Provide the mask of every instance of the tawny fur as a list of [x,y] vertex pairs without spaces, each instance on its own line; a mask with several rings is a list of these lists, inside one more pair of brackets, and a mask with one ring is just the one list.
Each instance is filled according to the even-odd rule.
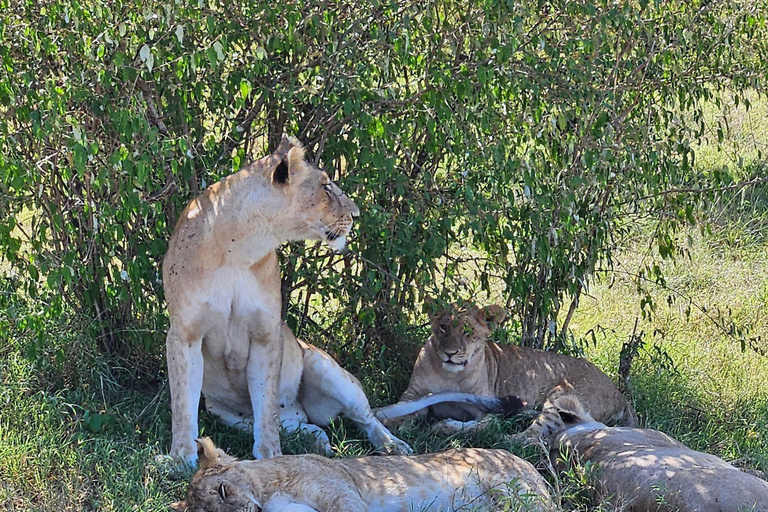
[[187,500],[173,505],[175,510],[193,512],[257,512],[301,511],[306,512],[379,512],[440,511],[457,510],[463,505],[479,506],[492,504],[504,499],[531,504],[524,510],[541,511],[554,510],[545,482],[531,464],[503,450],[462,449],[417,456],[386,456],[340,459],[329,459],[313,455],[285,456],[269,460],[237,462],[216,448],[208,438],[199,440],[201,468],[190,483]]
[[[407,390],[401,395],[401,400],[410,400],[431,393],[454,391],[496,397],[515,395],[532,406],[545,407],[548,401],[565,394],[575,394],[595,418],[602,421],[614,420],[633,426],[637,424],[634,410],[610,379],[589,361],[545,351],[511,345],[499,345],[488,340],[490,333],[505,317],[505,310],[498,305],[479,308],[472,306],[462,309],[452,306],[432,320],[432,334],[418,355]],[[470,408],[445,408],[436,412],[443,417],[476,420],[481,416]],[[470,422],[445,422],[440,430],[446,432],[454,431],[458,428],[473,428],[477,424]],[[525,437],[540,437],[546,435],[538,420],[525,432]]]
[[594,484],[603,498],[624,506],[623,510],[634,512],[658,511],[663,512],[725,512],[768,511],[768,482],[741,471],[718,457],[691,449],[666,434],[655,430],[620,427],[608,427],[592,419],[574,396],[557,398],[546,413],[550,434],[549,440],[553,456],[569,451],[585,462],[589,461],[597,466],[593,476]]
[[163,265],[163,276],[170,321],[166,344],[172,409],[172,455],[192,464],[196,460],[197,412],[201,392],[224,404],[233,398],[248,401],[253,419],[254,457],[261,458],[280,455],[278,389],[285,333],[281,320],[280,276],[275,249],[283,242],[293,240],[325,240],[336,249],[342,247],[358,209],[330,180],[326,174],[304,161],[304,151],[295,139],[285,137],[277,151],[210,186],[187,206],[177,222]]
[[[290,432],[302,430],[316,437],[316,450],[329,455],[331,448],[327,434],[319,427],[328,425],[333,419],[342,414],[356,422],[380,452],[398,454],[408,454],[413,452],[408,445],[393,435],[376,417],[358,380],[334,361],[326,352],[312,345],[296,339],[287,325],[283,325],[284,348],[278,399],[281,426]],[[251,404],[247,394],[227,393],[223,386],[213,386],[205,392],[207,410],[219,416],[228,425],[251,430]]]

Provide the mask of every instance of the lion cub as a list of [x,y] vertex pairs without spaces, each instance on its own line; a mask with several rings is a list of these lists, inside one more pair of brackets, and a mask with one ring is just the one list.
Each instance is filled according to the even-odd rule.
[[[559,395],[573,393],[578,397],[593,416],[600,421],[618,420],[630,426],[636,426],[636,416],[632,407],[608,377],[587,360],[535,349],[510,345],[499,345],[488,340],[490,333],[505,317],[505,309],[496,305],[481,308],[471,305],[464,310],[452,305],[449,309],[433,318],[432,335],[418,355],[407,390],[403,394],[400,400],[412,400],[427,394],[452,391],[496,397],[515,395],[530,405],[544,405]],[[479,410],[464,406],[438,406],[434,408],[436,416],[446,418],[437,428],[445,433],[478,428]],[[538,418],[526,431],[523,437],[534,438],[546,435],[545,425]]]
[[599,468],[593,474],[598,491],[605,497],[614,496],[628,505],[621,509],[636,512],[651,510],[683,512],[717,511],[722,512],[768,511],[768,482],[741,471],[716,456],[693,450],[660,431],[634,428],[610,427],[596,421],[585,411],[577,398],[571,395],[557,398],[544,413],[548,418],[549,442],[553,454],[559,454],[564,447],[575,451],[582,460],[591,462]]
[[315,455],[284,456],[268,460],[238,461],[216,448],[209,438],[197,439],[200,469],[192,478],[186,500],[172,505],[173,510],[193,512],[392,512],[456,510],[464,506],[474,507],[499,503],[528,504],[527,510],[543,512],[554,509],[544,480],[531,464],[503,450],[459,449],[440,453],[412,456],[383,456],[340,459],[329,459]]

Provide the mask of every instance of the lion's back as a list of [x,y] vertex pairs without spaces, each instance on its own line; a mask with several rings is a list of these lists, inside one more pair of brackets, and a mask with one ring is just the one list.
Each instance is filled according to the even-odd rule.
[[516,395],[534,405],[540,405],[553,390],[557,393],[573,393],[577,395],[585,407],[597,421],[606,421],[617,415],[626,417],[621,418],[625,423],[634,424],[634,413],[626,400],[611,379],[591,362],[585,359],[526,347],[493,344],[498,348],[492,351],[498,371],[496,376],[497,396]]

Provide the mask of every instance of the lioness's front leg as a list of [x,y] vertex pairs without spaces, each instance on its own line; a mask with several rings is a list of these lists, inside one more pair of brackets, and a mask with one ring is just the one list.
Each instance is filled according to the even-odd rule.
[[177,324],[172,323],[169,329],[166,340],[168,372],[171,397],[172,425],[172,438],[171,455],[190,465],[194,465],[197,460],[197,448],[195,442],[198,432],[198,410],[203,378],[203,371],[202,338],[187,340],[181,335],[181,330]]
[[283,336],[282,323],[278,322],[276,328],[258,334],[252,333],[251,337],[247,368],[247,375],[248,387],[253,413],[253,435],[254,439],[253,452],[254,458],[259,459],[272,458],[281,455],[279,432],[280,425],[278,399],[283,350]]
[[319,512],[315,508],[296,502],[291,498],[285,494],[280,493],[272,496],[263,507],[263,512]]

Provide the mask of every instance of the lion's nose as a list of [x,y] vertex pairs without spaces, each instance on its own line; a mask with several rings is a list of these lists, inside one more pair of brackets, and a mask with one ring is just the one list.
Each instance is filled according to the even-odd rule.
[[459,350],[451,351],[446,350],[444,351],[449,358],[459,353]]
[[354,218],[359,217],[360,213],[358,206],[345,194],[342,193],[341,201],[343,206],[350,210],[350,215]]

